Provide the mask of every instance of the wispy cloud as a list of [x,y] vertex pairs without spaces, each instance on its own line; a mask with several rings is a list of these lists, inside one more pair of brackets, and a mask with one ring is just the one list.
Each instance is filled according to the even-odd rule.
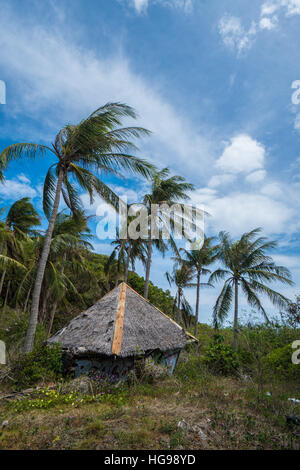
[[183,10],[186,13],[190,13],[193,8],[193,0],[117,0],[123,2],[125,2],[131,7],[135,9],[138,14],[146,13],[150,5],[160,5],[164,7],[179,9]]
[[[40,136],[46,138],[67,122],[76,122],[104,103],[115,100],[127,103],[133,106],[139,114],[138,124],[150,129],[153,133],[151,140],[142,142],[143,153],[160,165],[171,165],[180,168],[184,163],[187,175],[193,175],[200,163],[205,161],[207,166],[212,159],[211,141],[199,129],[199,122],[197,128],[165,98],[159,82],[155,82],[155,77],[151,77],[151,83],[133,71],[129,61],[123,53],[105,58],[77,45],[74,41],[66,39],[59,30],[34,26],[30,24],[22,24],[12,14],[1,14],[0,22],[1,32],[0,45],[1,49],[0,66],[5,70],[10,84],[11,98],[6,110],[10,117],[21,115],[31,118],[30,128],[18,128],[20,134],[15,134],[15,138],[29,138],[35,132],[32,120],[36,120]],[[158,153],[164,154],[164,161],[157,157]]]
[[22,174],[19,174],[16,178],[10,179],[5,180],[0,186],[0,197],[5,199],[14,201],[21,198],[26,197],[34,198],[34,197],[38,196],[38,191],[32,186],[29,178]]
[[242,23],[241,18],[226,13],[219,21],[219,32],[224,43],[228,47],[236,51],[238,56],[240,56],[251,48],[258,34],[263,31],[269,31],[276,30],[279,24],[280,16],[290,17],[300,14],[300,0],[270,0],[272,1],[267,1],[262,4],[259,17],[254,21],[252,21],[250,27],[246,28]]
[[247,31],[243,26],[240,18],[227,14],[220,19],[218,27],[219,27],[219,32],[225,45],[230,48],[237,51],[238,55],[251,47],[253,41],[257,31],[257,27],[254,22]]

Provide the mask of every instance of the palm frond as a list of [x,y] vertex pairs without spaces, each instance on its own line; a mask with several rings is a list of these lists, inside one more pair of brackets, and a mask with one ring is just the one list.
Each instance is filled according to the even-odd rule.
[[251,288],[251,284],[250,284],[243,279],[241,281],[242,288],[247,298],[249,305],[256,309],[263,314],[264,317],[267,322],[269,322],[269,320],[268,316],[259,299],[255,293]]
[[233,292],[231,284],[231,282],[225,282],[225,283],[213,309],[213,323],[215,327],[215,328],[219,328],[220,324],[221,325],[228,314],[232,302],[233,296]]
[[50,219],[56,192],[57,178],[55,171],[56,164],[51,166],[50,166],[45,179],[43,190],[43,209],[46,216],[48,220]]

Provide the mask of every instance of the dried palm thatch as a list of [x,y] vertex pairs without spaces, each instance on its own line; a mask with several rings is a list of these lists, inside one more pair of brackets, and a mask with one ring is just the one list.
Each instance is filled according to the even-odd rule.
[[189,342],[197,340],[174,321],[151,304],[126,284],[122,283],[106,295],[93,306],[75,318],[66,326],[49,339],[48,343],[60,343],[63,349],[77,355],[95,354],[100,355],[126,357],[142,354],[159,349],[163,352],[174,349],[181,349]]

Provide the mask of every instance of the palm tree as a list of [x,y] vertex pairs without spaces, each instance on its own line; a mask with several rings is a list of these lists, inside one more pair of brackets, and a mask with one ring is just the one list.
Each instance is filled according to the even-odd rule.
[[75,125],[68,125],[59,131],[51,148],[44,145],[29,143],[22,143],[10,145],[2,152],[0,162],[2,166],[6,166],[10,161],[23,158],[34,159],[51,155],[55,157],[57,161],[51,165],[45,178],[43,200],[44,211],[49,221],[41,255],[39,260],[33,292],[30,319],[24,346],[24,352],[30,352],[33,347],[38,315],[41,290],[47,261],[49,254],[52,236],[61,196],[74,214],[81,208],[79,195],[75,185],[88,192],[92,203],[94,192],[98,194],[108,203],[118,210],[119,204],[117,195],[100,179],[96,176],[95,172],[120,175],[119,170],[128,170],[146,177],[150,176],[153,170],[153,166],[144,160],[128,154],[130,150],[137,149],[133,143],[128,139],[150,134],[147,130],[136,127],[119,128],[123,117],[137,118],[133,108],[119,103],[108,103],[94,112],[86,119]]
[[212,286],[208,283],[202,283],[201,279],[203,275],[207,275],[212,272],[204,267],[211,265],[218,257],[218,247],[212,245],[213,240],[214,242],[214,237],[206,238],[205,236],[203,245],[200,250],[192,250],[180,249],[185,254],[186,258],[183,262],[192,268],[196,276],[196,300],[195,319],[195,323],[194,334],[196,338],[198,334],[199,310],[200,300],[200,288],[206,286]]
[[0,236],[1,252],[3,269],[0,280],[0,294],[1,294],[8,267],[13,268],[11,269],[18,268],[24,269],[24,266],[21,261],[23,249],[23,242],[38,233],[38,232],[32,228],[40,225],[40,218],[29,198],[23,198],[18,200],[10,207],[6,216],[5,220],[0,223]]
[[175,284],[177,288],[173,309],[175,315],[175,319],[179,321],[181,320],[180,315],[181,308],[184,306],[185,310],[188,310],[189,305],[184,295],[184,289],[189,288],[194,286],[193,282],[192,284],[194,274],[192,268],[186,264],[182,264],[180,268],[176,269],[176,263],[172,275],[167,272],[166,277],[170,285]]
[[[47,311],[50,311],[49,329],[51,329],[58,302],[67,303],[66,299],[68,290],[79,298],[77,291],[70,279],[70,274],[76,271],[75,277],[80,272],[86,270],[86,264],[84,254],[84,250],[93,248],[88,240],[92,237],[86,223],[88,219],[83,213],[79,212],[74,216],[65,214],[63,210],[57,216],[53,232],[49,256],[47,262],[43,281],[41,299],[39,313],[39,323],[45,323],[47,315]],[[26,242],[24,249],[24,261],[27,267],[27,272],[19,284],[16,296],[16,302],[19,303],[21,299],[25,299],[24,312],[29,302],[28,292],[31,292],[34,284],[38,260],[43,247],[43,236],[33,238],[33,240],[29,239],[30,243]],[[68,272],[64,272],[67,268]]]
[[111,243],[114,247],[114,248],[105,265],[105,274],[111,273],[112,270],[115,271],[116,276],[115,281],[115,285],[118,285],[121,272],[122,268],[124,268],[126,261],[126,240],[119,237],[119,234],[117,230],[116,239]]
[[139,238],[140,239],[134,240],[133,240],[129,238],[126,253],[126,260],[124,272],[124,282],[128,283],[129,267],[131,263],[132,271],[136,270],[135,269],[135,264],[136,260],[137,260],[141,261],[144,266],[146,265],[146,251],[144,241]]
[[86,263],[84,253],[86,249],[93,249],[90,240],[92,236],[88,227],[88,217],[82,212],[76,213],[76,216],[67,215],[62,212],[58,216],[55,223],[49,258],[48,263],[49,267],[48,271],[52,279],[48,283],[49,287],[50,298],[52,298],[52,306],[50,314],[48,329],[48,336],[50,336],[57,307],[60,300],[66,303],[66,293],[70,290],[81,303],[82,300],[75,286],[67,274],[75,272],[75,275],[83,271],[87,274],[89,273]]
[[7,214],[6,219],[6,223],[10,230],[13,230],[17,236],[23,238],[25,234],[25,236],[32,237],[38,234],[38,232],[32,228],[41,225],[40,217],[33,205],[30,201],[30,198],[26,197],[16,201],[10,208]]
[[292,285],[291,275],[288,269],[282,266],[277,266],[271,257],[266,254],[267,251],[275,248],[278,244],[273,241],[269,241],[264,237],[256,237],[262,230],[258,228],[244,234],[240,239],[234,242],[226,232],[220,232],[219,258],[225,269],[219,268],[210,276],[209,283],[226,278],[224,285],[214,307],[213,313],[214,323],[216,328],[225,319],[228,314],[234,296],[234,339],[233,346],[237,351],[238,324],[238,301],[239,285],[242,289],[250,306],[256,309],[264,315],[266,321],[269,321],[265,309],[264,309],[258,296],[262,294],[266,295],[273,304],[282,307],[287,305],[288,299],[265,284],[265,283],[280,282],[285,284]]
[[[114,248],[106,264],[106,273],[113,267],[117,268],[116,269],[116,280],[115,285],[117,285],[119,281],[121,270],[123,267],[124,273],[123,279],[126,284],[128,280],[129,268],[131,262],[132,269],[134,270],[135,262],[138,258],[145,265],[145,249],[144,242],[141,238],[135,239],[131,239],[128,234],[126,238],[120,238],[118,229],[117,231],[116,238],[111,244],[115,247]],[[130,224],[135,218],[135,216],[128,216],[126,221],[127,229]]]
[[[188,200],[189,198],[187,192],[194,189],[193,185],[186,182],[184,178],[180,176],[169,176],[170,172],[168,168],[164,168],[163,170],[155,172],[152,177],[152,184],[151,193],[144,196],[144,203],[148,209],[148,213],[151,214],[151,205],[155,204],[159,205],[164,203],[171,206],[181,200]],[[147,244],[147,257],[145,279],[144,296],[147,300],[148,297],[150,274],[153,248],[152,227],[151,223],[150,233]],[[155,243],[158,249],[162,251],[164,250],[165,245],[161,239],[156,239]],[[166,215],[163,210],[160,210],[159,220],[161,224],[164,224]],[[170,237],[169,242],[176,251],[174,240]],[[177,224],[173,217],[171,221],[173,227]]]

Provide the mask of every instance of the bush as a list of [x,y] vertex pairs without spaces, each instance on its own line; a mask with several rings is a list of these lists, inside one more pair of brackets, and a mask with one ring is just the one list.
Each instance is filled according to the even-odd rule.
[[148,358],[137,361],[133,370],[129,374],[128,378],[131,383],[137,382],[149,384],[152,384],[161,379],[169,377],[170,375],[169,369],[164,365],[160,363],[155,362],[150,356]]
[[175,376],[178,377],[184,384],[188,381],[196,381],[201,380],[205,374],[205,367],[203,363],[203,360],[199,354],[194,351],[189,352],[191,353],[186,353],[186,351],[183,351],[180,356],[177,366],[175,370]]
[[215,334],[213,342],[209,346],[203,359],[204,362],[211,371],[218,374],[227,375],[232,374],[237,371],[238,365],[238,360],[237,355],[231,346],[224,345],[224,338],[220,335]]
[[15,360],[13,362],[11,366],[12,374],[17,388],[22,388],[26,386],[32,385],[42,380],[53,380],[61,378],[62,370],[62,356],[61,347],[58,345],[44,346],[46,345],[37,345],[32,352],[25,355],[20,356]]
[[[0,333],[0,340],[5,341],[8,360],[11,358],[11,361],[16,356],[21,353],[25,338],[28,327],[29,321],[28,315],[23,313],[16,310],[7,310],[5,313],[1,312]],[[35,345],[42,345],[47,338],[47,334],[45,328],[42,324],[38,323],[35,336]]]
[[282,380],[291,380],[300,381],[300,364],[297,365],[292,363],[292,354],[296,351],[291,347],[293,345],[289,344],[283,347],[278,348],[271,352],[263,358],[263,364],[266,374],[273,377],[276,376]]

